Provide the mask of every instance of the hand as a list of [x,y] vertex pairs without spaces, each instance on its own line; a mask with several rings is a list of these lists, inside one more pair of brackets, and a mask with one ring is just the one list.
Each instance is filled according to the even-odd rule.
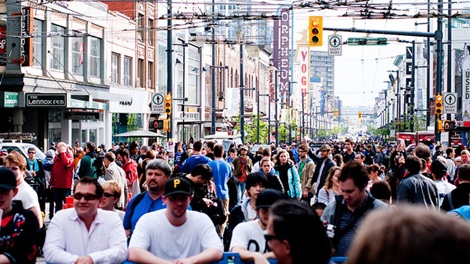
[[207,198],[203,198],[203,200],[205,203],[207,207],[208,207],[213,204],[213,201]]
[[94,263],[91,257],[87,255],[88,256],[82,256],[77,259],[74,263],[75,264],[92,264]]

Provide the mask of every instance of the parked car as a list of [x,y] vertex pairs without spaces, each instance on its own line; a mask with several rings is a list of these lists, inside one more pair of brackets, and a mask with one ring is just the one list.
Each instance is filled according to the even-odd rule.
[[22,154],[27,160],[28,156],[28,149],[31,148],[31,147],[35,149],[36,153],[36,158],[40,160],[44,160],[45,159],[45,155],[36,145],[29,143],[20,143],[4,142],[0,142],[0,149],[7,149],[8,152],[12,152],[10,151],[15,150]]
[[253,155],[260,149],[258,148],[262,148],[264,150],[266,148],[270,148],[271,146],[272,145],[259,144],[255,144],[251,147],[250,151]]

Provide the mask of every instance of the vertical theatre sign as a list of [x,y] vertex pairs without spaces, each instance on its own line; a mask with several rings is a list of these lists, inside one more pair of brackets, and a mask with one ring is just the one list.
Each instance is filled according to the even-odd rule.
[[284,7],[281,11],[280,23],[279,50],[279,60],[278,67],[280,80],[279,83],[279,92],[282,98],[286,97],[286,95],[290,95],[289,86],[289,78],[290,54],[289,50],[290,22],[290,10]]
[[300,80],[299,85],[300,83],[300,89],[302,93],[301,97],[305,106],[309,105],[308,104],[308,98],[310,97],[305,96],[310,89],[309,88],[309,55],[309,47],[307,46],[299,46],[297,55],[296,62],[298,62],[300,66]]
[[33,23],[34,21],[33,16],[33,12],[31,12],[31,7],[22,7],[21,24],[21,46],[20,50],[21,54],[21,61],[23,66],[33,66],[33,37],[32,39],[33,33]]

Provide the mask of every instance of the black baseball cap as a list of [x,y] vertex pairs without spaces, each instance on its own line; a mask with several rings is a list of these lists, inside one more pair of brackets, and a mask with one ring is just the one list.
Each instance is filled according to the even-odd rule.
[[256,202],[256,209],[263,208],[269,208],[276,202],[284,198],[282,192],[278,191],[280,190],[272,189],[269,188],[264,190],[259,193]]
[[167,196],[166,197],[178,194],[188,195],[188,196],[192,195],[192,188],[190,182],[186,179],[182,177],[177,177],[169,179],[165,184],[164,189],[164,196]]
[[15,188],[16,188],[16,176],[10,169],[3,167],[1,168],[0,169],[0,188],[3,189],[11,190]]

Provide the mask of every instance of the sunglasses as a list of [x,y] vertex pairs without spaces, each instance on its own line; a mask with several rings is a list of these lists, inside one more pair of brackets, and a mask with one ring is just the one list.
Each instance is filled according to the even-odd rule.
[[279,240],[281,241],[284,240],[279,237],[278,236],[265,234],[264,237],[267,243],[268,242],[272,240]]
[[104,192],[103,195],[108,198],[116,196],[115,195],[110,193]]
[[87,201],[94,200],[98,199],[97,198],[96,194],[86,194],[78,193],[74,193],[73,196],[73,198],[77,200],[81,200],[83,198]]
[[35,154],[35,152],[28,152],[28,154]]

